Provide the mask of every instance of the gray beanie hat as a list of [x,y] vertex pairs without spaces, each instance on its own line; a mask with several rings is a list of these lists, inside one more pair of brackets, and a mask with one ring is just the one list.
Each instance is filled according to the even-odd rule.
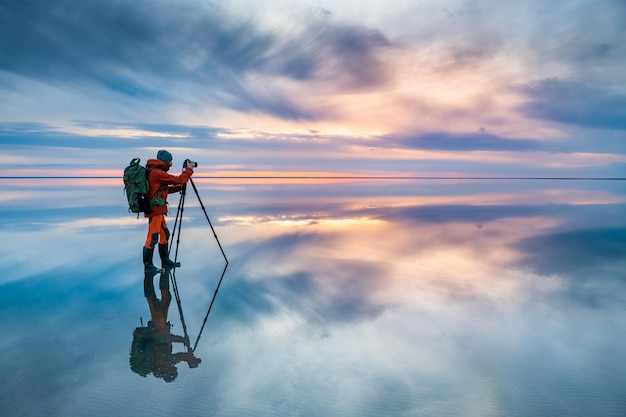
[[172,154],[165,150],[159,150],[157,154],[157,159],[162,161],[168,164],[171,163],[172,159],[173,159]]

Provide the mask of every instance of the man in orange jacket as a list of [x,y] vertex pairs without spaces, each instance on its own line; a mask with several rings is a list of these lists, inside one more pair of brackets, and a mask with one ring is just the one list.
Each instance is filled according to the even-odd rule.
[[163,268],[174,266],[174,262],[169,258],[168,247],[168,242],[170,234],[164,217],[168,213],[167,200],[168,194],[179,192],[192,175],[194,163],[188,163],[181,175],[177,176],[166,173],[172,165],[172,154],[165,150],[159,150],[156,159],[149,159],[146,164],[148,171],[149,194],[151,198],[152,211],[144,214],[148,219],[148,234],[143,249],[143,263],[146,271],[159,271],[152,262],[154,250],[157,245]]

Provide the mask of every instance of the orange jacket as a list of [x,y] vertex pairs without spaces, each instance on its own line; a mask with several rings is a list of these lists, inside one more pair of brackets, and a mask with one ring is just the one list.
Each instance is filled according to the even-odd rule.
[[[167,194],[175,193],[181,190],[183,184],[187,182],[193,173],[192,169],[188,167],[178,177],[167,173],[169,169],[169,165],[162,161],[157,159],[149,159],[146,164],[146,168],[150,170],[147,175],[149,186],[149,195],[151,199],[158,194],[160,198],[167,202]],[[163,206],[154,206],[151,213],[146,213],[144,217],[150,217],[161,214],[166,214],[168,210],[167,205]],[[168,186],[159,192],[159,190],[163,184]]]

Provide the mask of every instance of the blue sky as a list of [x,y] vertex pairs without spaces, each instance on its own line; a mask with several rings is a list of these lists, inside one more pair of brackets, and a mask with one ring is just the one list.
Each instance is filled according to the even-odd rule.
[[237,0],[221,3],[205,1],[138,1],[4,0],[0,6],[0,175],[118,174],[133,156],[152,157],[159,148],[169,148],[180,161],[188,156],[199,161],[202,173],[207,175],[326,174],[384,175],[589,176],[624,177],[626,165],[626,84],[624,80],[626,3],[620,0],[528,1],[511,4],[488,0],[464,1],[360,1],[263,1]]

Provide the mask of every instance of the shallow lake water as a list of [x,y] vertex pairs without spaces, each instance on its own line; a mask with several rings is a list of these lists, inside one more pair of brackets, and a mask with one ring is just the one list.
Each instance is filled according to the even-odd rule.
[[[0,409],[5,416],[462,416],[625,416],[626,405],[626,181],[423,180],[419,181],[240,181],[194,180],[199,194],[187,189],[177,256],[182,266],[162,277],[148,277],[160,300],[159,284],[166,282],[172,295],[167,320],[172,324],[153,337],[148,329],[151,313],[145,295],[141,250],[146,232],[146,220],[128,213],[119,180],[59,179],[4,180],[0,197],[1,264],[0,309],[4,330],[0,345]],[[219,292],[214,293],[226,263],[198,201],[202,202],[229,262]],[[178,210],[178,195],[171,196],[168,223],[173,228]],[[203,322],[214,294],[216,299],[203,328]]]

